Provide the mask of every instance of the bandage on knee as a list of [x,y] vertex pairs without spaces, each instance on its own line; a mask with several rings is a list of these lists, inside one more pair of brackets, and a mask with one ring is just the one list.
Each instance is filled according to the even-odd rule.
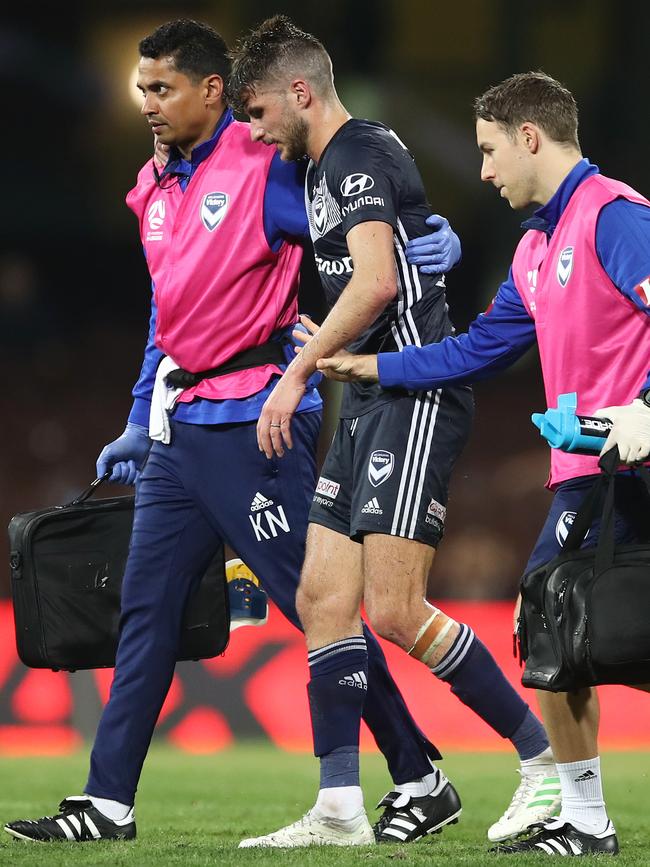
[[453,626],[457,625],[453,619],[446,617],[446,622],[441,626],[436,625],[435,620],[442,612],[438,609],[434,609],[434,613],[431,616],[423,625],[418,632],[414,644],[408,652],[409,654],[423,663],[427,664],[433,655],[435,651],[443,641]]

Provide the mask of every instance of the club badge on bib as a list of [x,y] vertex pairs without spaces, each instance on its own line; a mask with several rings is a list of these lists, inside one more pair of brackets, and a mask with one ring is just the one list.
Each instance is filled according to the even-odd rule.
[[200,213],[203,224],[210,232],[214,231],[220,224],[224,218],[227,212],[229,203],[229,198],[228,194],[221,192],[213,192],[205,195],[201,203]]
[[557,267],[557,277],[558,281],[563,288],[566,286],[570,278],[572,271],[574,250],[573,246],[568,246],[561,251],[558,258]]

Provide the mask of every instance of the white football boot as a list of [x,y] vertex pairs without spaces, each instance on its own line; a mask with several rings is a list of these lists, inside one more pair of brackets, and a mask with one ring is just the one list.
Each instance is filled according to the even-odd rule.
[[490,842],[500,842],[524,833],[532,824],[544,822],[559,814],[561,803],[560,781],[550,749],[544,752],[538,760],[517,770],[521,776],[521,780],[506,811],[488,830],[487,835]]
[[316,817],[313,809],[296,822],[267,835],[242,840],[239,844],[239,848],[263,847],[292,848],[327,845],[343,846],[375,845],[374,834],[364,809],[351,819],[347,820],[325,817]]

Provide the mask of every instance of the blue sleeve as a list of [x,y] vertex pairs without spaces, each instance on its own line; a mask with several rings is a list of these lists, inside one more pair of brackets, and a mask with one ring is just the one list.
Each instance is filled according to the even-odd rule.
[[132,391],[134,401],[128,418],[129,422],[148,427],[152,392],[157,368],[164,354],[161,350],[157,348],[154,341],[156,324],[157,308],[152,294],[151,311],[148,339],[140,375]]
[[[638,308],[650,316],[650,208],[645,205],[620,198],[615,200],[604,207],[599,215],[596,231],[596,249],[602,266],[616,287]],[[644,387],[650,387],[650,369]]]
[[596,232],[596,248],[601,264],[615,286],[638,307],[650,315],[650,290],[640,291],[641,284],[650,278],[650,207],[623,199],[616,199],[601,210],[598,220]]
[[264,198],[264,229],[269,246],[276,252],[286,238],[309,238],[309,229],[305,206],[304,181],[306,169],[306,161],[288,162],[282,161],[277,152],[270,166]]
[[410,346],[397,353],[383,353],[378,355],[379,381],[385,387],[399,386],[416,390],[429,389],[448,383],[465,384],[487,378],[509,367],[536,342],[535,326],[515,286],[511,269],[507,279],[501,286],[493,302],[485,313],[479,315],[470,326],[468,332],[457,337],[448,337],[440,342],[419,347]]

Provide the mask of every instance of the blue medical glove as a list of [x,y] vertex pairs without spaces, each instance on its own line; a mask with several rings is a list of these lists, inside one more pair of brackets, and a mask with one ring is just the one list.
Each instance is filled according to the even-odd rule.
[[127,485],[133,485],[139,472],[143,467],[152,444],[146,427],[132,423],[128,423],[123,433],[119,438],[105,446],[99,456],[96,464],[97,476],[101,477],[112,468],[112,474],[107,481]]
[[409,240],[406,247],[407,260],[410,264],[417,265],[419,270],[425,274],[436,274],[448,272],[461,260],[461,241],[451,228],[447,219],[439,215],[433,215],[426,219],[426,225],[433,229],[432,234]]

